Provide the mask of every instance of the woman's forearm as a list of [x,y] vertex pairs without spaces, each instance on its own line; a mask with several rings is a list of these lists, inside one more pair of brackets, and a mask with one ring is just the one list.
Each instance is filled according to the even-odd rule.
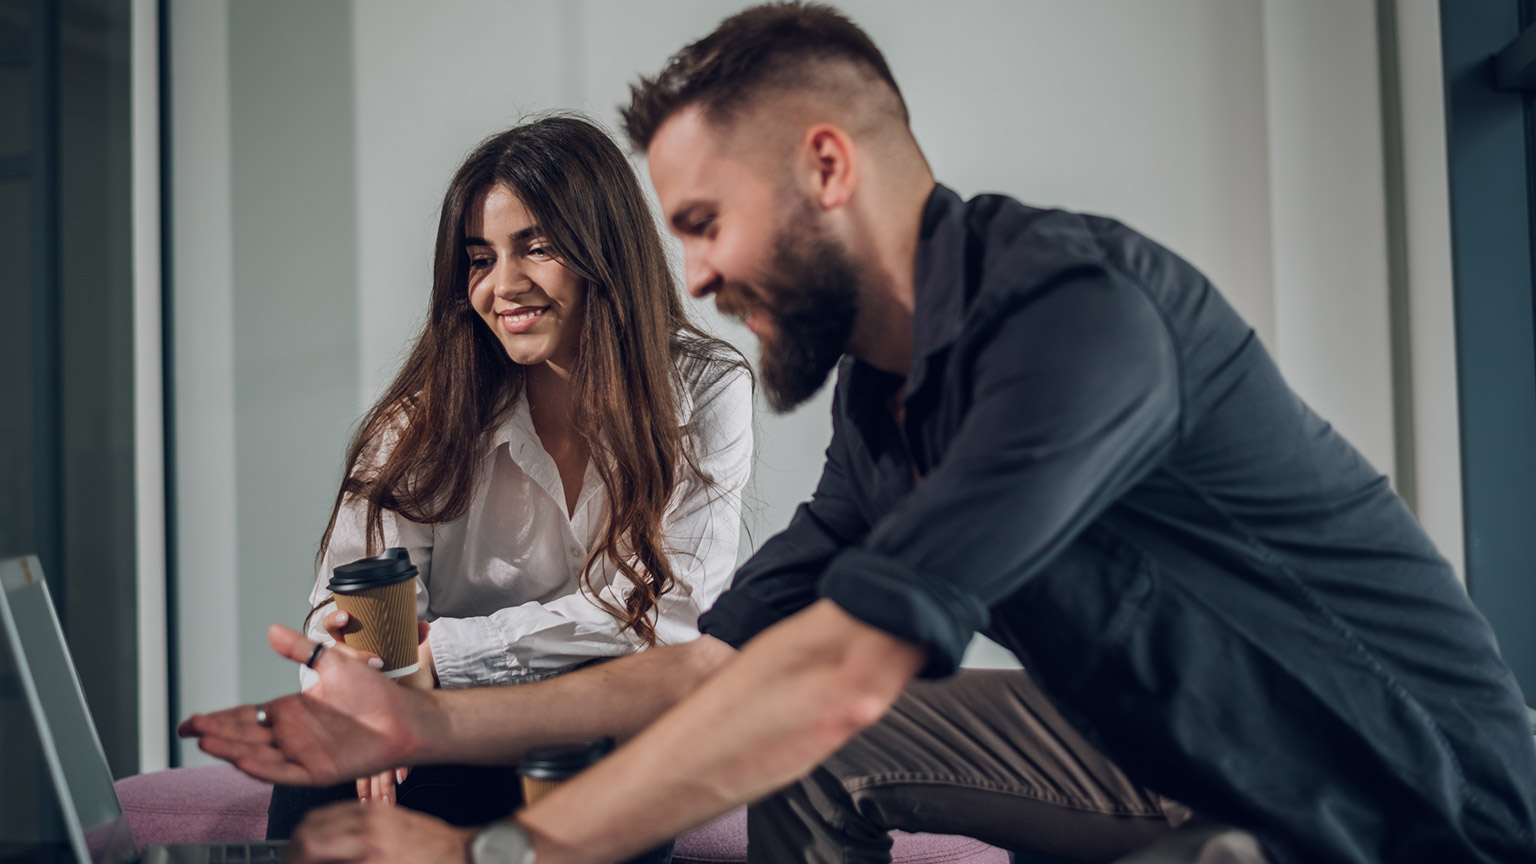
[[608,735],[627,740],[679,701],[736,654],[733,648],[709,636],[690,643],[655,648],[536,683],[434,692],[431,705],[423,705],[419,714],[419,750],[408,760],[413,763],[511,764],[529,748]]

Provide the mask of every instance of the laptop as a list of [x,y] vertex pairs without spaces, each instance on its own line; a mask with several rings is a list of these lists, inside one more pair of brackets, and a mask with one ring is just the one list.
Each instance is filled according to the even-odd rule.
[[[89,864],[262,864],[282,861],[285,842],[147,846],[140,856],[115,791],[107,762],[36,556],[0,559],[0,666],[9,654],[11,669],[0,669],[0,675],[17,686],[7,689],[26,703],[35,735],[7,735],[7,749],[19,740],[36,748],[50,781],[38,785],[53,788],[58,813],[39,812],[36,829],[22,832],[31,836],[0,838],[14,849],[29,848],[29,857]],[[41,808],[52,802],[38,801]]]

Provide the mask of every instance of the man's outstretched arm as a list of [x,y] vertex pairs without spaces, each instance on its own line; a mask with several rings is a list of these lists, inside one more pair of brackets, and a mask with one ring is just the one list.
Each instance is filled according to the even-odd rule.
[[660,646],[532,684],[436,692],[445,723],[412,764],[514,764],[531,748],[610,735],[625,742],[697,688],[700,684],[737,655],[735,648],[715,638],[704,636],[680,645]]
[[[733,648],[710,636],[681,645],[660,647],[538,683],[460,691],[425,691],[402,687],[369,667],[363,655],[342,646],[325,649],[316,666],[320,681],[310,690],[264,703],[270,726],[258,726],[256,706],[243,706],[187,719],[178,729],[179,736],[199,738],[199,748],[263,780],[293,785],[329,785],[402,765],[455,762],[512,764],[530,747],[603,735],[628,738],[684,696],[736,654]],[[275,651],[295,662],[305,662],[317,644],[289,628],[274,624],[268,635]]]
[[825,599],[762,633],[717,675],[619,751],[519,814],[517,820],[534,839],[539,864],[592,864],[623,859],[732,808],[758,798],[798,778],[883,715],[925,661],[924,651],[856,620]]

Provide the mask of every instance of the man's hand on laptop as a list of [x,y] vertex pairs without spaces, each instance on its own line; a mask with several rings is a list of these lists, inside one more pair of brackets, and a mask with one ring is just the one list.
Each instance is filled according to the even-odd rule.
[[[199,739],[199,748],[260,779],[290,785],[331,785],[397,766],[411,764],[438,718],[431,695],[425,691],[399,686],[370,665],[371,656],[341,644],[321,650],[314,666],[320,681],[307,691],[266,702],[191,717],[178,727],[178,736]],[[277,653],[300,664],[311,660],[318,644],[286,626],[274,624],[268,631],[269,642]]]

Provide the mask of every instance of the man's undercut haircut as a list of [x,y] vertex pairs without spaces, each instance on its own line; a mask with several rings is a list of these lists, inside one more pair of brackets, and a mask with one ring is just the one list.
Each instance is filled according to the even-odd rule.
[[660,74],[631,85],[631,103],[620,108],[625,130],[634,149],[645,152],[660,126],[679,110],[697,103],[712,122],[724,123],[753,98],[770,91],[825,90],[834,83],[828,71],[838,64],[847,64],[889,88],[892,95],[891,112],[905,128],[909,122],[907,108],[885,58],[867,34],[837,10],[819,3],[783,2],[754,6],[726,19],[712,33],[674,53]]

